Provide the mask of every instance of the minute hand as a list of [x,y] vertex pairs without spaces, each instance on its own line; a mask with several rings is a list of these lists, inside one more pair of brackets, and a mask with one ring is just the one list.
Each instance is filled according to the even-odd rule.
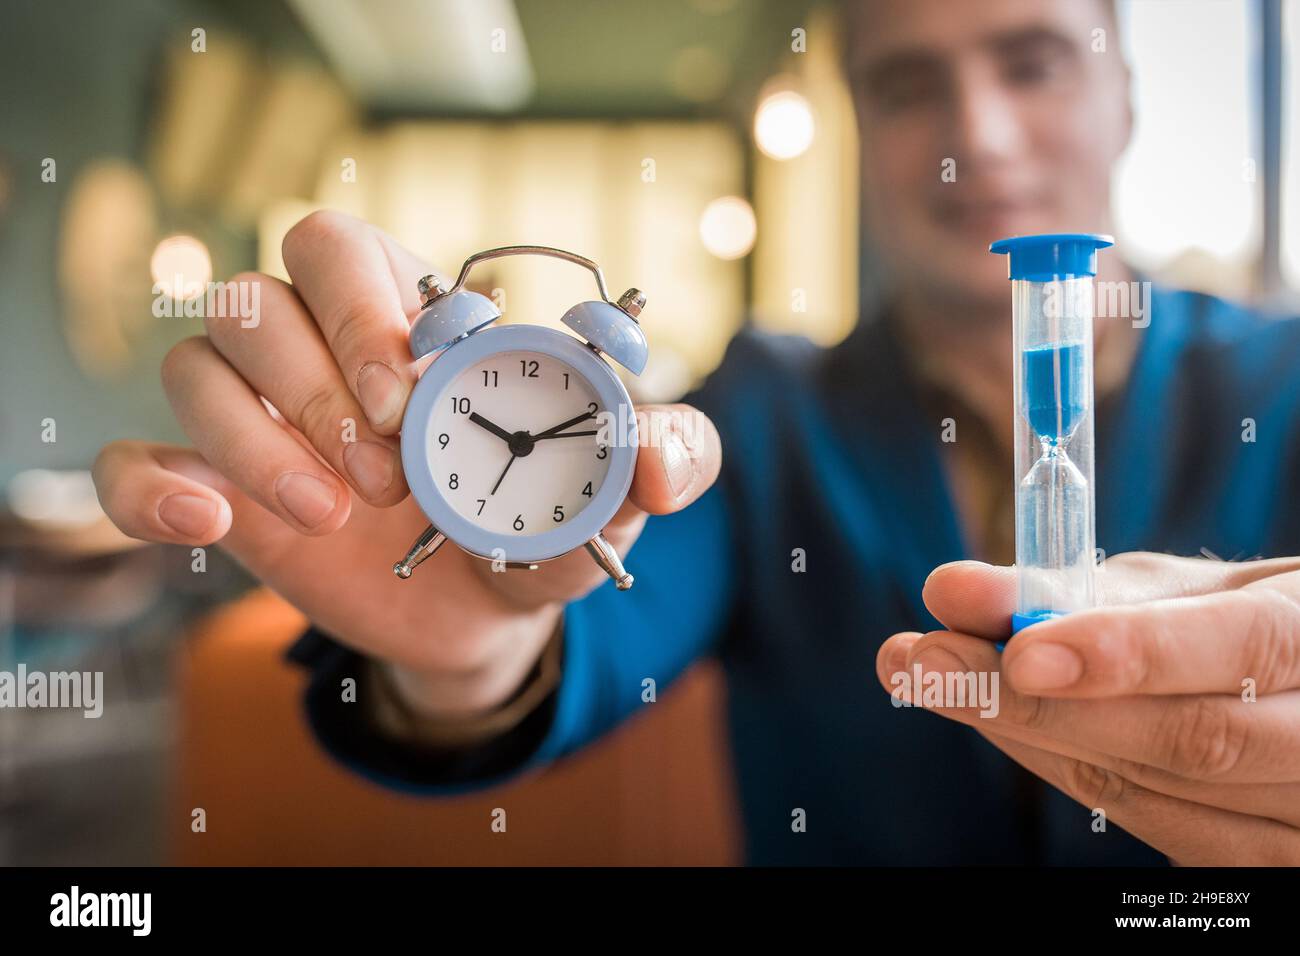
[[584,413],[547,430],[532,436],[534,439],[545,438],[562,431],[567,428],[591,418],[595,418],[595,413]]
[[534,441],[541,440],[550,440],[573,437],[577,437],[594,436],[598,434],[598,430],[584,430],[586,431],[569,432],[539,435],[534,437]]

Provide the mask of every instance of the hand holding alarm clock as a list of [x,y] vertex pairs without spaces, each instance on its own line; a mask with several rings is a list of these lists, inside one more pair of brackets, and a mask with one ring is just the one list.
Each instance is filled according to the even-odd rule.
[[[637,462],[636,419],[628,393],[601,353],[639,375],[647,362],[647,343],[637,319],[647,299],[636,289],[629,289],[615,302],[610,300],[600,268],[589,259],[549,246],[510,246],[480,252],[467,259],[454,286],[445,289],[432,274],[419,280],[425,305],[410,331],[412,357],[441,351],[414,390],[402,425],[402,462],[411,491],[432,523],[393,570],[403,580],[449,538],[472,555],[529,568],[583,546],[623,591],[634,582],[601,531],[625,499]],[[502,315],[489,298],[463,288],[474,264],[516,254],[553,257],[583,266],[593,273],[602,299],[580,303],[567,311],[561,321],[586,340],[540,326],[487,327]]]
[[[586,344],[594,339],[521,325],[485,328],[443,349],[420,380],[411,353],[412,320],[427,312],[416,288],[434,270],[383,232],[353,217],[322,210],[300,221],[285,237],[282,256],[292,283],[257,273],[236,274],[230,281],[258,284],[261,308],[255,322],[209,316],[204,334],[182,340],[163,362],[163,385],[189,446],[134,440],[115,441],[102,449],[93,469],[101,503],[112,521],[131,537],[185,546],[166,555],[189,570],[197,550],[215,542],[328,635],[386,665],[414,709],[439,717],[479,713],[508,698],[528,674],[559,621],[563,606],[610,578],[578,537],[604,538],[616,556],[626,556],[648,516],[684,509],[713,484],[722,456],[712,427],[676,434],[602,458],[585,422],[556,431],[564,439],[539,436],[597,405],[612,412],[624,397],[576,354],[614,370]],[[431,400],[424,440],[428,480],[457,516],[481,529],[484,541],[438,525],[456,543],[492,556],[491,535],[504,540],[505,573],[459,547],[442,549],[410,582],[397,580],[392,563],[431,520],[423,490],[412,496],[402,464],[409,438],[402,425],[415,390],[437,400],[429,375],[463,360],[469,414]],[[564,337],[578,353],[555,355],[520,340],[522,356],[466,361],[479,344],[534,331]],[[642,418],[701,416],[688,406],[640,406]],[[250,611],[258,622],[285,619],[259,597]],[[627,497],[599,529],[592,520],[625,490]],[[511,435],[526,431],[533,442],[517,439],[515,448],[480,419]],[[499,372],[499,387],[483,389],[483,370]],[[214,556],[206,555],[209,574],[218,571]],[[479,517],[477,498],[489,499]]]

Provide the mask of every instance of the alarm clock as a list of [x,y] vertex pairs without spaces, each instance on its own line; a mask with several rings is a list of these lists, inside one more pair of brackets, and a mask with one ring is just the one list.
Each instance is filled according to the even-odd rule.
[[[638,319],[646,297],[634,288],[611,301],[599,265],[577,254],[546,246],[507,246],[470,255],[450,289],[432,274],[418,280],[422,307],[410,330],[410,351],[416,359],[437,353],[411,393],[400,434],[402,465],[411,493],[431,523],[393,570],[403,580],[449,540],[468,553],[501,567],[530,568],[583,546],[622,591],[634,582],[602,531],[624,501],[633,478],[638,450],[635,412],[626,389],[607,358],[639,376],[648,360],[647,341]],[[536,325],[492,325],[502,314],[492,299],[464,288],[471,269],[480,262],[515,255],[547,256],[580,265],[593,273],[601,299],[574,304],[560,320],[578,336]]]

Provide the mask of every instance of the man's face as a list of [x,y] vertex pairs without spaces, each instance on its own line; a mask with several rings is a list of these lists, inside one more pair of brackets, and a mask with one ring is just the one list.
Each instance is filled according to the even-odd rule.
[[[861,0],[849,18],[848,67],[861,133],[863,190],[869,228],[892,273],[905,284],[925,285],[957,300],[1006,298],[1006,260],[987,253],[990,241],[1017,234],[1100,231],[1107,227],[1110,167],[1128,142],[1131,125],[1127,71],[1122,61],[1108,0]],[[1105,53],[1092,50],[1096,29],[1105,29]]]

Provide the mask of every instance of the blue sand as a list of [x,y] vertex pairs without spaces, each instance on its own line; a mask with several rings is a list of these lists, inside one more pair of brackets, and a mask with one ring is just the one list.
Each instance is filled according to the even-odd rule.
[[1082,417],[1087,405],[1084,393],[1083,355],[1082,344],[1074,343],[1054,348],[1027,349],[1023,353],[1024,386],[1027,418],[1036,433],[1043,439],[1061,439],[1069,436]]

